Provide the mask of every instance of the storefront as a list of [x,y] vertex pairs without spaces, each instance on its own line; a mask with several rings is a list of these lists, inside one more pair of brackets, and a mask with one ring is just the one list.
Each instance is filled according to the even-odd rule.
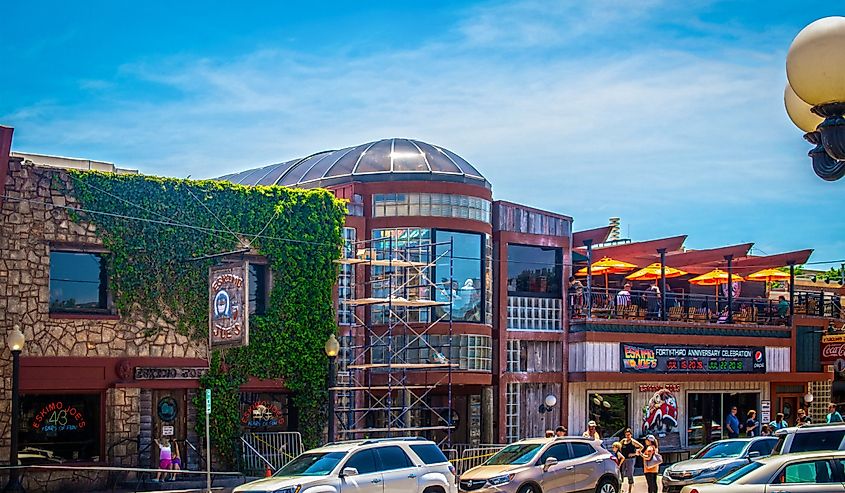
[[590,373],[585,374],[585,381],[570,382],[569,393],[571,401],[569,426],[572,434],[583,432],[588,421],[596,421],[601,434],[609,442],[622,437],[629,426],[637,437],[652,433],[659,438],[663,449],[697,449],[713,441],[728,437],[724,420],[735,406],[739,420],[744,424],[749,411],[755,410],[759,421],[767,422],[774,418],[770,392],[772,375],[781,369],[782,348],[738,346],[656,345],[651,344],[603,343],[605,357],[613,359],[618,369],[612,380],[589,381]]

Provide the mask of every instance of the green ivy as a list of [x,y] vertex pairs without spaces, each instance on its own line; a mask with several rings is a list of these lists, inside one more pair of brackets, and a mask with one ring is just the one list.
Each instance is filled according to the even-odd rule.
[[[319,442],[325,417],[327,366],[323,351],[324,342],[335,329],[332,295],[338,267],[332,262],[340,256],[345,205],[326,190],[304,190],[273,186],[248,187],[219,181],[200,181],[71,170],[66,192],[77,198],[82,208],[71,215],[72,221],[93,223],[110,254],[110,286],[116,307],[122,316],[131,314],[168,323],[198,342],[208,339],[207,275],[215,259],[189,260],[235,250],[248,246],[267,258],[274,280],[266,315],[250,317],[250,346],[214,352],[210,372],[200,380],[201,387],[213,389],[211,435],[219,454],[225,459],[232,459],[232,445],[239,434],[238,387],[251,376],[268,379],[281,378],[292,395],[304,441],[309,447]],[[204,409],[204,391],[195,403]],[[198,431],[204,434],[204,420],[199,419]],[[162,329],[159,323],[149,336]]]

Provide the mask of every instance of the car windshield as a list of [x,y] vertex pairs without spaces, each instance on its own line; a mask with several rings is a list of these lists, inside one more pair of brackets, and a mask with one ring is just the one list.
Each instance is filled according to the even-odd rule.
[[737,457],[741,455],[742,452],[748,443],[744,441],[723,441],[721,442],[715,442],[710,444],[695,455],[694,459],[711,459]]
[[731,484],[747,474],[763,466],[763,463],[759,462],[751,462],[730,474],[726,476],[717,482],[717,484]]
[[541,444],[513,444],[506,447],[497,453],[488,460],[484,465],[507,465],[511,464],[516,465],[526,464],[531,461],[541,447]]
[[297,457],[277,471],[274,476],[324,476],[329,474],[345,456],[346,452],[326,452],[322,453],[306,453]]

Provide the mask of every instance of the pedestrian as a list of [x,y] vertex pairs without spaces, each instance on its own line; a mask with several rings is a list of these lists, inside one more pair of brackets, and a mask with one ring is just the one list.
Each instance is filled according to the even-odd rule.
[[626,460],[622,463],[621,468],[623,483],[626,477],[628,480],[628,493],[632,492],[634,481],[634,469],[636,460],[636,456],[640,454],[640,451],[644,448],[643,445],[633,438],[633,434],[631,428],[626,428],[624,432],[624,437],[621,441],[621,452]]
[[621,443],[617,441],[612,444],[611,458],[621,470],[622,465],[626,460],[624,456],[620,451],[621,447]]
[[804,409],[798,409],[797,414],[796,422],[796,426],[801,427],[808,423],[807,421],[808,417]]
[[644,473],[648,487],[648,493],[658,493],[657,476],[659,472],[659,467],[662,462],[662,457],[659,453],[659,445],[656,438],[650,434],[645,438],[645,447],[641,454],[644,466]]
[[739,438],[739,420],[737,416],[738,410],[736,406],[733,406],[730,412],[727,416],[725,421],[727,433],[728,438]]
[[778,430],[783,429],[788,427],[788,423],[784,420],[784,413],[776,413],[776,420],[769,423],[769,427],[773,434]]
[[159,470],[157,473],[156,478],[152,481],[158,482],[163,480],[161,479],[166,479],[166,473],[161,470],[170,470],[172,461],[172,451],[169,439],[162,437],[161,441],[155,438],[155,442],[159,449]]
[[545,438],[553,438],[555,435],[554,431],[552,430],[546,430],[545,433]]
[[[182,469],[181,466],[182,465],[178,443],[174,440],[172,443],[173,447],[172,447],[171,470],[175,471],[179,471]],[[173,472],[171,476],[171,481],[177,481],[177,473]]]
[[769,424],[762,424],[760,432],[760,436],[771,436],[772,432],[769,426]]
[[837,405],[834,403],[830,403],[828,406],[828,413],[826,417],[826,423],[832,423],[843,422],[843,418],[837,410]]
[[592,420],[588,422],[588,429],[581,435],[586,438],[590,438],[594,440],[601,440],[601,436],[596,429],[597,426],[596,422]]
[[759,430],[760,423],[756,419],[756,410],[748,410],[747,419],[745,425],[746,436],[751,437],[760,436],[760,428]]
[[555,432],[555,436],[558,437],[563,437],[567,435],[567,428],[561,425],[556,428]]

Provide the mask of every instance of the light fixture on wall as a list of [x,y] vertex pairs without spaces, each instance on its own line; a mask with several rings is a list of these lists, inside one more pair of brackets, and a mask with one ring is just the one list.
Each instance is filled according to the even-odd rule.
[[552,412],[553,408],[557,403],[557,397],[551,394],[550,394],[545,397],[544,402],[540,405],[539,410],[540,414]]
[[808,405],[812,403],[814,399],[814,397],[812,393],[808,392],[803,396],[804,403]]

